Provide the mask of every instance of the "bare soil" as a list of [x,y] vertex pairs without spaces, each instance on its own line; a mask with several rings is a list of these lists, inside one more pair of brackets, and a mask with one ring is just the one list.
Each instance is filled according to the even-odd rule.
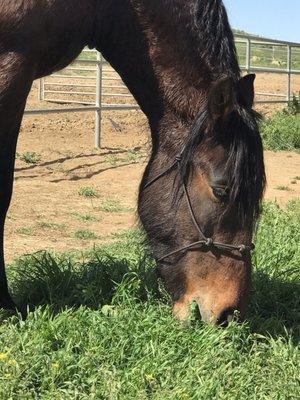
[[[6,259],[11,261],[20,255],[46,249],[58,251],[69,251],[90,248],[94,245],[113,240],[117,234],[124,230],[138,225],[136,213],[137,193],[140,180],[146,163],[150,147],[148,126],[145,118],[140,111],[123,111],[119,112],[105,112],[103,116],[102,150],[93,149],[94,119],[93,113],[84,113],[24,116],[18,147],[16,167],[14,193],[6,224],[5,241]],[[300,196],[300,181],[294,178],[300,175],[300,155],[292,152],[265,152],[267,170],[268,186],[265,199],[276,200],[281,204]],[[285,81],[265,75],[265,78],[261,77],[260,90],[284,90]],[[52,103],[40,104],[37,99],[37,86],[36,82],[28,100],[28,107],[56,107]],[[26,152],[35,153],[40,157],[36,164],[28,164],[22,160]],[[263,106],[260,110],[265,113],[274,112],[274,108]],[[83,194],[93,194],[90,198]]]

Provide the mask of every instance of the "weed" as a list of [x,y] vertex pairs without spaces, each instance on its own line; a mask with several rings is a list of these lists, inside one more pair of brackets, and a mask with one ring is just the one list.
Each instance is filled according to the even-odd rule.
[[65,225],[63,224],[54,223],[54,222],[41,221],[37,223],[38,227],[42,228],[43,229],[49,229],[60,230],[65,228]]
[[82,196],[91,198],[92,197],[98,197],[96,190],[91,187],[81,187],[78,192],[79,195]]
[[22,227],[23,228],[18,228],[16,231],[18,234],[30,236],[34,235],[35,233],[33,229],[34,228],[30,228]]
[[111,166],[113,167],[117,166],[120,161],[121,161],[119,157],[116,155],[110,155],[106,157],[105,158],[105,162]]
[[140,150],[139,148],[135,148],[133,149],[127,150],[127,151],[122,157],[115,155],[110,155],[105,158],[106,163],[110,164],[112,166],[116,166],[121,163],[134,163],[138,161],[141,157]]
[[38,163],[41,159],[41,156],[38,154],[34,152],[26,152],[22,154],[18,154],[18,158],[22,161],[28,164],[32,164],[34,165]]
[[109,198],[105,200],[104,200],[100,206],[96,208],[98,209],[97,210],[104,212],[111,213],[117,213],[128,212],[132,210],[129,208],[124,207],[118,199]]
[[287,107],[283,109],[283,113],[290,115],[295,115],[300,114],[300,91],[297,96],[294,93],[292,100],[288,103]]
[[94,239],[95,240],[99,238],[95,233],[89,230],[79,230],[75,232],[75,236],[77,239],[86,240],[90,240]]
[[52,172],[65,173],[67,173],[68,172],[65,167],[61,164],[57,164],[59,165],[50,166],[46,167],[46,169]]
[[79,220],[87,222],[93,222],[100,221],[100,219],[90,214],[84,214],[76,213],[72,213],[72,215],[76,217]]
[[292,191],[292,189],[287,186],[283,185],[277,185],[279,186],[275,187],[275,189],[283,191]]
[[127,155],[126,160],[128,162],[134,162],[138,161],[141,157],[140,151],[137,149],[131,149],[127,151]]

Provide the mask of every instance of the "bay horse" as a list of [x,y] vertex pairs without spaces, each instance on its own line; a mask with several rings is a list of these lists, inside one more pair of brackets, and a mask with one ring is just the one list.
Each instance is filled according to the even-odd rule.
[[222,0],[0,0],[0,239],[0,307],[13,310],[15,306],[9,293],[5,271],[3,249],[4,224],[12,193],[14,164],[17,139],[27,97],[33,81],[65,67],[78,56],[84,47],[97,48],[121,76],[148,119],[152,138],[152,153],[141,183],[138,202],[138,212],[157,263],[157,269],[173,299],[175,316],[184,322],[188,317],[189,304],[196,300],[203,320],[209,323],[225,325],[237,314],[244,315],[251,281],[251,251],[253,230],[258,217],[265,184],[263,149],[258,127],[258,116],[253,109],[255,75],[241,76],[233,36]]

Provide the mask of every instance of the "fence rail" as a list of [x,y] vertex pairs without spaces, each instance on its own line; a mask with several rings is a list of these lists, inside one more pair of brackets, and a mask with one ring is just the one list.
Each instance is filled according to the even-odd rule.
[[[25,114],[31,115],[60,113],[95,112],[95,147],[101,147],[101,126],[102,112],[109,110],[133,110],[139,108],[118,74],[110,66],[96,50],[84,50],[78,59],[67,68],[46,78],[42,78],[39,83],[39,100],[61,104],[56,108],[26,109]],[[293,93],[292,76],[300,76],[300,43],[294,43],[249,35],[235,34],[235,38],[241,69],[248,73],[266,73],[286,75],[286,89],[285,93],[256,92],[256,104],[283,104],[290,101]]]

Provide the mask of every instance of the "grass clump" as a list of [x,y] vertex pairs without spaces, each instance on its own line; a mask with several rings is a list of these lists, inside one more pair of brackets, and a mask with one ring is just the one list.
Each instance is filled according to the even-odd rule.
[[110,198],[103,200],[102,204],[98,207],[97,208],[98,211],[100,211],[108,213],[119,213],[131,211],[131,209],[124,207],[118,199]]
[[283,191],[292,191],[292,189],[285,185],[279,185],[275,187],[275,189]]
[[197,319],[191,322],[191,326],[184,328],[172,317],[170,299],[158,282],[154,270],[154,263],[143,243],[143,235],[138,231],[129,231],[119,236],[118,242],[86,252],[83,257],[42,253],[24,257],[8,268],[12,292],[17,302],[33,309],[25,322],[16,317],[8,318],[3,313],[0,328],[0,398],[115,399],[223,399],[227,400],[286,399],[299,399],[300,331],[300,290],[299,281],[300,247],[300,200],[290,203],[285,211],[273,203],[265,204],[262,218],[256,232],[252,299],[246,322],[242,324],[232,323],[226,330],[207,326]]
[[99,221],[99,218],[96,217],[90,214],[84,214],[76,213],[72,213],[73,216],[77,218],[76,219],[87,222],[94,222]]
[[33,228],[27,227],[23,227],[16,229],[16,231],[17,233],[22,235],[31,236],[35,234],[35,232]]
[[43,221],[39,221],[37,224],[38,227],[42,229],[46,229],[59,230],[65,229],[65,226],[66,225],[53,222]]
[[141,159],[141,155],[140,148],[133,148],[128,150],[125,158],[124,159],[125,162],[131,163],[135,163]]
[[34,152],[25,152],[22,154],[18,154],[18,158],[22,161],[28,164],[30,164],[34,165],[38,163],[41,159],[41,155],[38,154]]
[[110,155],[105,158],[105,162],[109,164],[110,166],[115,167],[119,165],[135,163],[141,159],[141,155],[140,148],[134,148],[122,152],[125,153],[121,156],[115,155],[117,154]]
[[120,161],[120,157],[116,155],[110,155],[105,158],[105,162],[109,164],[109,165],[113,167],[117,166]]
[[288,103],[287,107],[284,108],[283,113],[287,115],[296,115],[300,114],[300,93],[299,91],[298,95],[293,95],[293,96],[292,100]]
[[263,121],[261,125],[261,133],[264,145],[265,148],[271,150],[300,150],[300,94],[297,96],[293,96],[293,100],[288,105],[288,106],[281,111]]
[[79,195],[85,197],[91,198],[92,197],[98,197],[97,191],[94,188],[90,187],[81,187],[78,192]]
[[89,230],[79,230],[75,232],[75,237],[82,240],[87,240],[98,239],[98,236],[93,232]]

